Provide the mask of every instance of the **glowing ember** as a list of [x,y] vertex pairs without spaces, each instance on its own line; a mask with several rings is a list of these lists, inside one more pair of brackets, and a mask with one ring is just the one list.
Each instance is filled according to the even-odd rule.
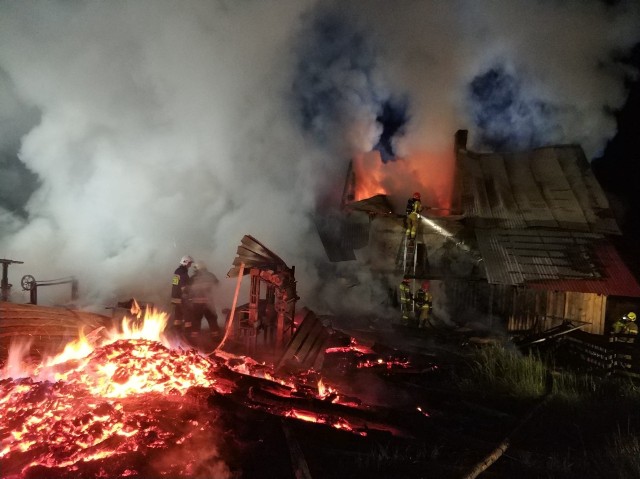
[[[31,378],[0,380],[0,461],[3,471],[13,471],[14,477],[28,477],[40,468],[72,471],[81,464],[139,451],[166,448],[184,442],[190,435],[165,424],[162,420],[172,414],[152,415],[149,406],[168,401],[174,414],[179,414],[189,391],[200,386],[225,395],[231,392],[229,384],[213,377],[218,365],[193,351],[173,350],[157,341],[167,342],[162,333],[167,319],[167,314],[150,311],[144,320],[125,318],[120,328],[80,337],[67,345],[59,355],[46,359],[31,372]],[[144,407],[126,407],[140,401],[144,401]],[[133,470],[124,475],[137,475]],[[20,375],[30,372],[24,369]],[[172,470],[169,464],[164,470]]]
[[393,358],[385,359],[378,357],[376,358],[364,358],[356,364],[358,368],[369,368],[382,367],[387,369],[398,368],[408,368],[412,367],[412,366],[409,360],[401,358]]
[[170,350],[155,342],[144,340],[119,340],[95,351],[85,358],[79,366],[55,374],[56,380],[60,380],[84,384],[93,395],[112,398],[119,398],[152,392],[167,394],[183,394],[192,386],[215,387],[215,381],[212,377],[212,364],[194,351],[183,352],[176,350]]
[[393,369],[407,369],[415,367],[408,358],[397,354],[390,354],[382,355],[367,347],[359,344],[352,338],[351,343],[347,346],[333,347],[325,349],[325,354],[330,355],[341,356],[350,358],[349,366],[359,368],[378,368],[390,370]]
[[337,429],[345,430],[350,432],[354,432],[362,436],[366,436],[367,435],[366,431],[354,431],[353,427],[346,421],[340,418],[332,418],[325,415],[316,414],[306,411],[302,411],[293,409],[284,414],[285,416],[294,418],[308,422],[323,424],[327,424]]
[[340,398],[337,391],[332,387],[325,384],[321,378],[318,382],[318,397],[327,400],[331,400],[331,402],[338,402]]
[[[163,334],[167,314],[148,310],[143,318],[125,318],[120,326],[110,331],[100,328],[69,343],[59,355],[44,360],[34,368],[23,368],[17,375],[13,366],[2,371],[3,378],[11,371],[13,378],[0,379],[0,467],[13,478],[48,477],[73,477],[74,471],[81,471],[88,477],[109,477],[105,464],[115,458],[136,455],[147,459],[154,452],[179,447],[189,450],[186,444],[197,436],[196,432],[210,428],[213,415],[208,410],[203,421],[193,420],[193,398],[204,404],[212,394],[231,395],[237,391],[237,384],[220,376],[221,368],[268,382],[263,387],[285,401],[303,397],[308,394],[327,403],[338,402],[339,397],[336,391],[319,379],[311,389],[306,382],[278,379],[272,368],[248,358],[229,355],[220,351],[212,360],[193,350],[172,349]],[[267,412],[328,425],[335,428],[362,434],[342,418],[268,406],[262,408]],[[184,451],[179,461],[169,463],[158,458],[160,466],[155,472],[166,477],[189,476],[190,463],[184,460]],[[125,460],[116,475],[144,477],[140,469],[131,468]],[[309,377],[318,377],[317,373],[310,372]],[[91,473],[86,473],[88,467],[93,468]]]

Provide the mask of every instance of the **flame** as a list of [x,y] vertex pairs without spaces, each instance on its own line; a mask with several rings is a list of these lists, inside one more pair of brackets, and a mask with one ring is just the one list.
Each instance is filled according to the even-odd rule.
[[145,448],[167,447],[186,439],[182,432],[169,432],[159,425],[160,419],[154,419],[138,408],[128,411],[123,401],[136,400],[146,394],[178,401],[193,387],[210,388],[221,394],[229,394],[228,385],[219,383],[214,374],[219,365],[192,350],[186,351],[169,348],[163,333],[168,314],[148,309],[143,319],[125,317],[120,325],[109,331],[101,328],[86,335],[81,330],[77,339],[68,343],[60,354],[45,359],[32,371],[33,377],[0,380],[0,463],[4,469],[19,465],[24,475],[33,467],[60,468],[77,468],[78,464],[96,461]]
[[[168,317],[164,312],[146,309],[144,317],[125,317],[119,325],[109,330],[102,327],[87,334],[81,330],[77,339],[67,344],[60,354],[46,359],[32,371],[31,377],[0,379],[0,467],[14,478],[59,476],[55,470],[78,471],[87,463],[114,464],[125,467],[124,461],[113,461],[114,456],[146,453],[187,445],[194,432],[185,426],[180,409],[191,410],[193,405],[190,392],[202,390],[206,397],[213,392],[224,396],[238,391],[238,385],[219,373],[222,365],[231,370],[266,380],[278,386],[262,386],[271,393],[290,399],[307,397],[359,407],[358,402],[341,401],[337,391],[323,381],[315,371],[310,370],[306,381],[278,378],[272,367],[245,357],[218,352],[214,358],[205,357],[194,349],[171,348],[163,333]],[[266,403],[264,411],[304,421],[319,423],[357,434],[366,435],[362,428],[356,429],[346,418],[306,410],[275,408],[271,411]],[[138,470],[120,469],[117,476],[135,475],[141,477]],[[356,350],[360,347],[353,341],[351,346]],[[192,426],[202,429],[196,420]],[[43,467],[51,473],[42,472]]]
[[356,431],[349,422],[341,418],[332,418],[325,415],[322,415],[307,411],[303,411],[295,409],[291,409],[284,414],[285,416],[308,422],[330,425],[332,427],[336,429],[345,430],[363,436],[367,436],[367,431]]
[[337,390],[330,386],[325,384],[321,377],[318,381],[318,398],[327,400],[331,400],[331,402],[336,403],[340,401],[340,397]]
[[318,394],[320,397],[324,397],[326,395],[327,391],[327,389],[324,384],[321,378],[318,382]]
[[[422,151],[417,151],[394,161],[383,162],[378,151],[372,151],[354,156],[353,166],[356,177],[356,189],[354,193],[356,201],[372,197],[378,194],[383,194],[405,200],[415,191],[421,192],[423,207],[446,211],[451,208],[454,189],[455,159],[451,153],[441,152],[437,153]],[[398,206],[404,208],[404,203]]]
[[136,301],[134,297],[132,300],[132,304],[130,310],[131,315],[136,318],[140,317],[141,311],[142,311],[137,301]]
[[[43,368],[49,368],[58,364],[64,363],[68,361],[81,359],[87,357],[94,349],[94,347],[87,339],[82,329],[79,333],[79,338],[70,342],[65,345],[63,352],[53,357],[45,359],[42,365]],[[37,371],[35,375],[39,375]]]

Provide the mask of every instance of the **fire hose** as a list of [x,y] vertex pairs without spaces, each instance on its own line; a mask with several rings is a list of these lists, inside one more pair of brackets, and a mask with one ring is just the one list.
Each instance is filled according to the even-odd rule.
[[214,353],[219,350],[221,350],[225,343],[229,334],[233,329],[233,322],[235,314],[238,296],[240,287],[244,272],[244,261],[240,265],[234,297],[229,319],[225,327],[225,333],[222,340],[212,353]]

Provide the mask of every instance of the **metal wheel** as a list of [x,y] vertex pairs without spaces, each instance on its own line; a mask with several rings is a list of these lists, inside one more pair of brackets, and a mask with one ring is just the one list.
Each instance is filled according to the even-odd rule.
[[35,286],[36,282],[35,278],[31,275],[26,275],[22,277],[21,281],[21,285],[23,289],[23,290],[28,291],[32,290]]

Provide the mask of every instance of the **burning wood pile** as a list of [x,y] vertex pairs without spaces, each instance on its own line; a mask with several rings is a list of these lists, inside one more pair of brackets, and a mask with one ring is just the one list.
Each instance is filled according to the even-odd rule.
[[[13,356],[2,365],[0,388],[0,469],[6,478],[137,477],[231,477],[241,469],[242,448],[234,441],[233,420],[241,411],[287,421],[303,421],[365,437],[371,434],[410,436],[428,415],[416,410],[392,417],[381,408],[367,405],[357,398],[346,396],[313,369],[289,374],[276,374],[272,366],[219,350],[207,355],[180,344],[171,344],[163,334],[167,314],[147,309],[144,318],[125,318],[117,328],[100,327],[68,344],[62,353],[33,364]],[[335,370],[353,368],[377,368],[411,370],[410,360],[361,348],[353,341],[342,338],[340,344],[326,353]]]

